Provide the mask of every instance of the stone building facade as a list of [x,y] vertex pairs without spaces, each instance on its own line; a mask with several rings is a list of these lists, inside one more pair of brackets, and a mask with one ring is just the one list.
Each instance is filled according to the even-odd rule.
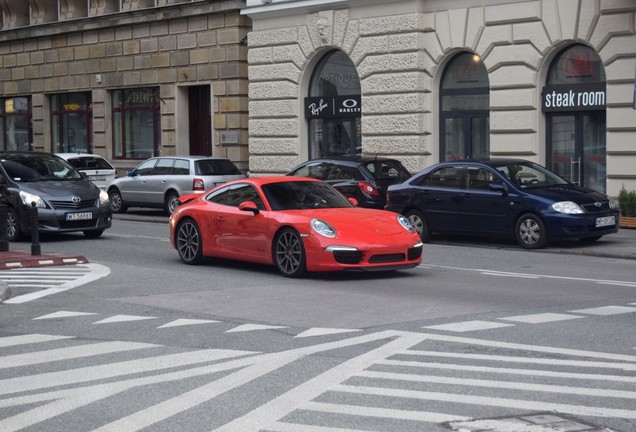
[[104,155],[121,169],[132,168],[148,156],[201,154],[228,157],[244,169],[248,169],[248,96],[246,35],[252,26],[249,18],[239,13],[245,1],[227,0],[0,0],[0,9],[3,18],[0,39],[0,145],[3,150],[86,151]]
[[[636,3],[632,0],[487,0],[482,2],[422,0],[346,0],[322,2],[248,0],[242,13],[252,19],[253,30],[249,35],[249,139],[250,169],[255,175],[282,174],[298,163],[321,154],[326,134],[336,124],[345,126],[358,144],[349,146],[349,152],[398,157],[412,172],[453,157],[518,156],[547,165],[569,179],[616,196],[621,187],[636,189],[636,113],[633,102],[636,61]],[[351,121],[351,114],[323,116],[323,111],[345,105],[358,109],[357,119]]]

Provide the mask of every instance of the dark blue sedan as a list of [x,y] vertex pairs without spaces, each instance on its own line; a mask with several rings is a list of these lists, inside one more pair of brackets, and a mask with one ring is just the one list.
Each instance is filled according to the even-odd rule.
[[604,235],[617,232],[619,228],[619,212],[616,204],[604,194],[572,184],[540,165],[523,159],[492,159],[452,161],[437,164],[422,171],[403,183],[389,186],[386,209],[405,215],[417,229],[424,242],[430,241],[432,233],[453,233],[477,235],[512,237],[523,247],[529,249],[543,248],[549,241],[564,239],[579,239],[583,241],[596,241]]

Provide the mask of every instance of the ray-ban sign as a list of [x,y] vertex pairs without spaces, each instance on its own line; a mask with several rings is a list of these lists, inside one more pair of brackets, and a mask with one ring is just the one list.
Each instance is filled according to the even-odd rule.
[[305,116],[307,119],[326,118],[340,118],[344,117],[348,118],[361,116],[361,99],[360,95],[352,95],[348,96],[326,97],[305,97]]

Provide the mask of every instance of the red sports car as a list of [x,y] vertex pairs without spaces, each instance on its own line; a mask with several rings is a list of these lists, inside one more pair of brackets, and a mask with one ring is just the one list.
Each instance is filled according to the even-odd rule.
[[170,217],[170,238],[182,261],[188,264],[198,264],[206,257],[216,257],[276,265],[282,274],[288,277],[302,277],[308,272],[351,270],[395,270],[415,267],[422,262],[422,243],[415,229],[404,216],[389,211],[358,208],[330,185],[320,180],[298,177],[279,176],[275,177],[244,179],[228,182],[199,195],[188,195],[180,198],[181,203]]

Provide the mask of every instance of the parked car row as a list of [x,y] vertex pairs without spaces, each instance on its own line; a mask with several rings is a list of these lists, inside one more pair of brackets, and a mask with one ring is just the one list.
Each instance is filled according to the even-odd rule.
[[287,277],[298,277],[312,271],[361,270],[388,270],[412,267],[420,263],[422,244],[438,233],[513,237],[525,249],[543,248],[550,241],[565,239],[596,241],[604,235],[618,231],[619,212],[615,203],[603,194],[572,184],[538,164],[520,159],[463,160],[439,163],[413,175],[396,159],[356,157],[312,160],[301,164],[284,176],[248,180],[229,159],[195,156],[151,157],[119,179],[108,162],[95,155],[55,155],[37,152],[2,152],[0,156],[0,185],[7,188],[9,209],[7,233],[9,240],[17,240],[31,228],[27,206],[38,207],[39,230],[45,232],[81,231],[88,237],[99,237],[112,223],[112,213],[121,213],[131,206],[162,208],[170,215],[170,240],[186,264],[198,264],[205,257],[219,257],[274,264]]

